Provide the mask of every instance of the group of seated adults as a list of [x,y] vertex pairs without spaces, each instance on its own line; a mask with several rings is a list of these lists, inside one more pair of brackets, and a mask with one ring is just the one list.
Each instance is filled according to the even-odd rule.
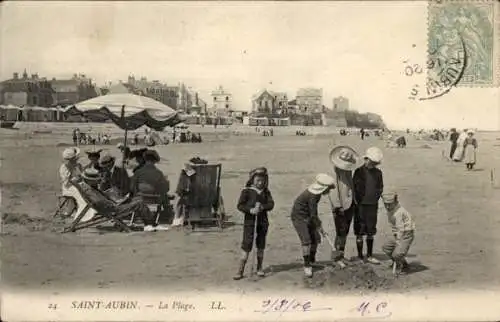
[[[62,195],[76,200],[73,202],[69,202],[69,206],[66,210],[66,215],[70,216],[77,207],[76,202],[80,193],[84,195],[94,209],[98,212],[120,214],[133,214],[144,222],[144,231],[166,230],[168,228],[158,225],[156,218],[147,207],[148,202],[155,203],[168,204],[170,183],[161,170],[156,167],[156,163],[160,161],[160,157],[156,151],[147,149],[132,150],[119,146],[124,158],[121,162],[116,162],[116,158],[109,154],[101,155],[102,150],[92,151],[87,152],[89,163],[83,167],[79,162],[80,151],[77,147],[68,148],[63,151],[63,157],[64,161],[60,168],[60,175],[62,183]],[[130,169],[130,175],[126,168]]]

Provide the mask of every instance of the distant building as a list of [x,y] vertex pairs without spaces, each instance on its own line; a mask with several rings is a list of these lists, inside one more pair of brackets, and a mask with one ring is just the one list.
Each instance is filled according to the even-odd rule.
[[34,106],[49,107],[53,105],[54,101],[54,96],[53,98],[54,91],[49,81],[45,78],[39,78],[38,74],[32,74],[30,78],[25,70],[21,78],[18,73],[14,73],[12,79],[1,82],[2,92],[1,92],[3,104],[7,105],[11,104],[17,106]]
[[297,91],[296,101],[300,112],[305,114],[322,112],[322,108],[323,104],[322,102],[323,90],[315,88],[302,88]]
[[288,101],[287,94],[283,92],[275,92],[265,89],[253,96],[252,101],[252,113],[262,115],[283,115],[287,114],[288,110]]
[[170,86],[166,85],[166,96],[164,97],[165,101],[164,104],[174,109],[178,109],[179,86]]
[[333,99],[333,111],[338,112],[344,112],[349,110],[349,102],[348,98],[342,97],[344,96],[340,96]]
[[54,105],[69,105],[89,99],[98,96],[99,92],[94,84],[93,84],[91,79],[86,77],[84,74],[74,74],[71,79],[59,79],[53,78],[50,82],[54,91]]
[[225,90],[220,85],[216,90],[212,91],[211,95],[212,99],[211,107],[209,110],[209,114],[216,116],[230,116],[233,110],[233,103],[232,94]]
[[163,83],[158,80],[148,81],[146,77],[142,77],[137,81],[134,76],[129,76],[127,82],[120,81],[120,83],[108,86],[107,92],[111,94],[120,93],[131,93],[137,95],[142,95],[158,101],[174,109],[182,111],[189,114],[191,110],[195,110],[199,113],[207,109],[206,103],[198,97],[198,93],[193,91],[182,83],[174,86]]

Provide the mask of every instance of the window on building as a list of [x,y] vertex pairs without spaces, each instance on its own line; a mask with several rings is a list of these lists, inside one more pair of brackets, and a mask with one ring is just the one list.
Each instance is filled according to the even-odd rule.
[[33,95],[32,100],[33,105],[37,105],[38,101],[36,96],[34,96]]
[[230,100],[229,99],[228,95],[227,97],[226,95],[226,101]]
[[229,104],[226,104],[225,107],[227,110],[229,108]]
[[214,97],[214,101],[216,101],[216,99],[218,98]]

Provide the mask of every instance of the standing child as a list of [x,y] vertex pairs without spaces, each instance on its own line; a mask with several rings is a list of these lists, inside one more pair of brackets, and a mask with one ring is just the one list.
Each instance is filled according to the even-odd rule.
[[466,165],[467,170],[472,170],[476,162],[476,151],[478,146],[476,138],[474,138],[474,133],[471,129],[470,131],[469,129],[467,137],[465,139],[463,144],[464,148],[464,161]]
[[383,191],[383,175],[381,170],[377,168],[383,159],[383,155],[381,150],[375,147],[371,147],[366,152],[364,165],[359,168],[355,171],[353,179],[354,183],[355,197],[358,206],[356,214],[354,218],[354,229],[356,237],[356,243],[359,260],[364,260],[363,251],[363,236],[366,236],[367,254],[367,262],[374,264],[381,264],[378,260],[373,257],[373,251],[374,237],[377,231],[376,227],[377,223],[378,203]]
[[268,173],[266,168],[262,167],[250,171],[250,177],[245,187],[242,191],[236,208],[244,214],[244,221],[243,238],[241,246],[242,254],[237,274],[232,278],[238,280],[243,279],[244,269],[255,240],[257,251],[257,274],[260,278],[265,276],[263,269],[263,260],[269,223],[268,218],[268,212],[274,208],[274,201],[268,186]]
[[391,225],[392,231],[392,238],[384,244],[383,249],[384,253],[391,258],[392,264],[396,263],[396,267],[400,274],[408,272],[409,265],[405,258],[414,239],[415,224],[410,213],[399,204],[397,193],[385,193],[382,197],[387,212],[389,224]]
[[317,247],[321,241],[321,234],[324,235],[325,233],[318,215],[317,207],[322,195],[327,195],[331,189],[335,188],[334,179],[330,176],[326,174],[320,174],[315,177],[315,182],[312,184],[295,199],[291,215],[292,222],[300,240],[302,247],[302,252],[304,263],[304,273],[306,277],[313,277],[312,265],[316,260]]

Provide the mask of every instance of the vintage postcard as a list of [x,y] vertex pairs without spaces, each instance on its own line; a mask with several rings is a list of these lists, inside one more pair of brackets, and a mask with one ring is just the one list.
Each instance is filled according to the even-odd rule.
[[6,1],[1,4],[0,105],[1,268],[0,315],[2,321],[366,321],[492,321],[500,319],[500,216],[500,2],[490,0],[435,1],[261,1],[142,1],[138,2],[96,1]]

